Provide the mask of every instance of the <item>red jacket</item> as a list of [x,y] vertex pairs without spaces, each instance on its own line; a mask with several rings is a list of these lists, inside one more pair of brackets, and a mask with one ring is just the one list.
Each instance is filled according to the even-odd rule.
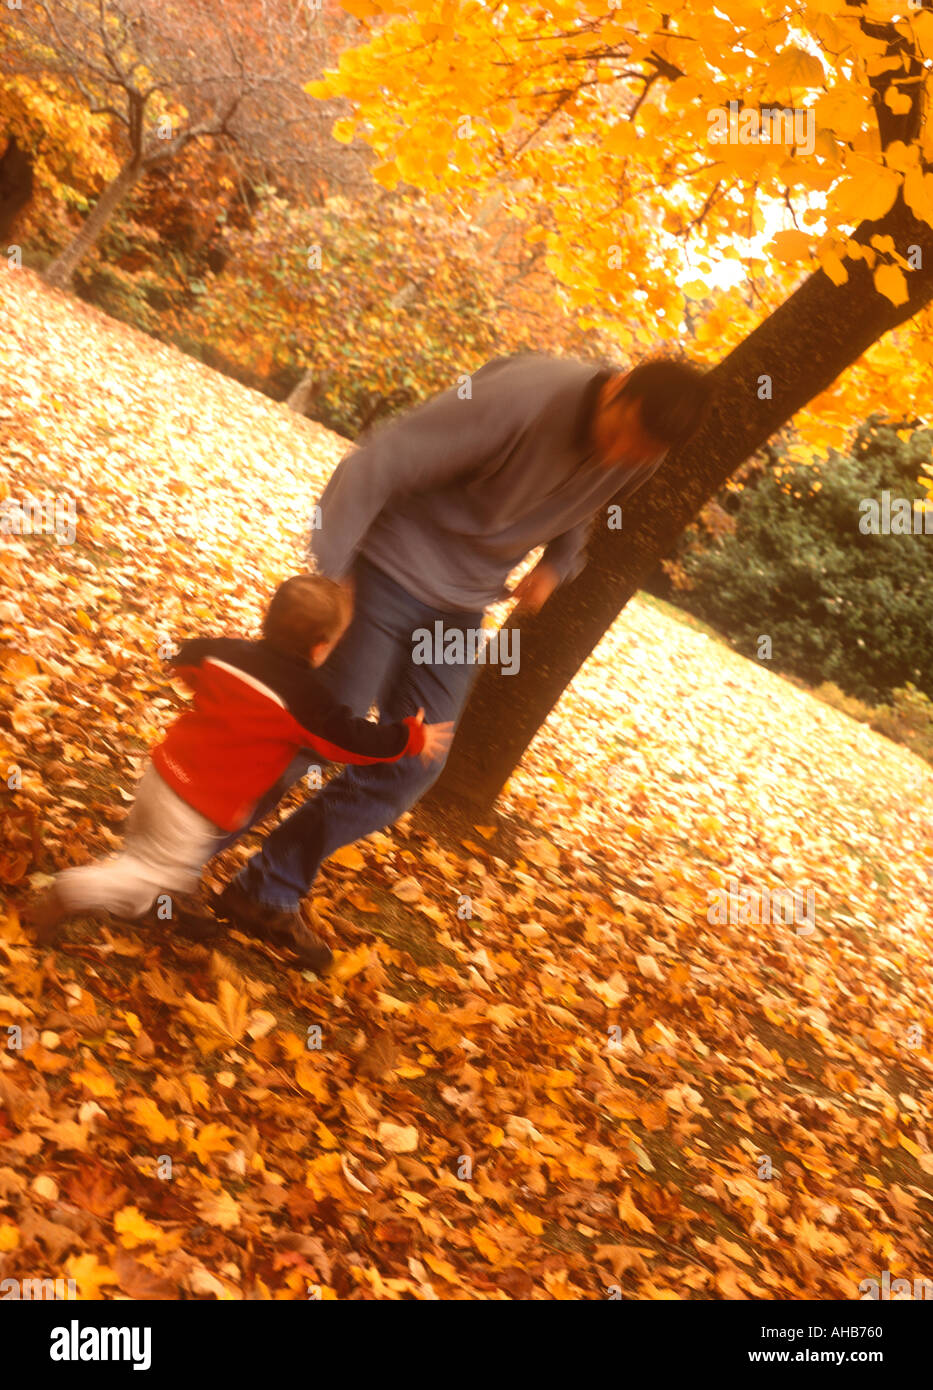
[[257,800],[274,784],[300,748],[312,748],[326,760],[358,764],[394,761],[423,751],[425,729],[411,716],[398,723],[373,723],[338,704],[326,690],[308,661],[280,654],[265,642],[231,638],[203,638],[185,641],[169,663],[195,691],[194,706],[172,725],[165,739],[152,750],[152,760],[159,773],[180,797],[224,830],[233,831],[246,823]]

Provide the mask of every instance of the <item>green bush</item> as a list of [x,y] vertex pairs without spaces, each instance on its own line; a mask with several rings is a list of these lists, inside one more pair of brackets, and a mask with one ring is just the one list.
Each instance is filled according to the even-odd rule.
[[904,745],[933,765],[933,702],[912,685],[893,691],[890,703],[872,706],[846,694],[833,682],[824,682],[811,693],[851,718],[865,723],[893,741]]
[[909,683],[905,688],[893,692],[891,706],[880,706],[869,721],[874,728],[891,739],[905,744],[920,756],[933,764],[933,702]]
[[922,709],[912,695],[933,696],[933,534],[864,534],[860,529],[864,499],[880,500],[882,490],[913,500],[926,496],[918,479],[929,463],[932,430],[917,430],[905,442],[893,428],[873,419],[861,428],[848,457],[832,451],[826,460],[807,465],[764,468],[752,475],[741,493],[718,499],[733,510],[733,524],[705,541],[695,527],[672,566],[678,588],[672,599],[722,632],[738,651],[759,660],[761,637],[770,637],[772,667],[814,685],[830,681],[846,694],[875,705],[901,691],[887,718],[900,726],[925,725]]

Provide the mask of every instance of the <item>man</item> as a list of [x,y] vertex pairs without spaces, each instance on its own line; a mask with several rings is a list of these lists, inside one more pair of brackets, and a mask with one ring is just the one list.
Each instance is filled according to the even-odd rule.
[[[504,596],[507,576],[538,544],[546,545],[541,559],[512,592],[522,611],[537,613],[559,584],[572,580],[584,566],[587,530],[609,503],[629,496],[655,472],[668,449],[692,436],[708,409],[709,382],[693,364],[670,360],[649,361],[626,373],[546,355],[526,354],[490,361],[471,377],[381,429],[340,461],[320,500],[320,523],[310,546],[319,571],[353,591],[356,611],[346,636],[320,671],[335,698],[361,716],[377,704],[381,720],[398,721],[424,707],[427,722],[458,721],[476,672],[476,665],[414,662],[415,630],[463,631],[465,650],[487,607]],[[395,821],[425,793],[444,765],[398,764],[347,768],[277,827],[220,896],[215,911],[246,932],[282,940],[296,934],[309,941],[298,910],[324,859],[335,850]],[[251,825],[262,819],[319,755],[300,756],[256,809]],[[317,963],[322,970],[330,961],[330,948],[318,941]]]

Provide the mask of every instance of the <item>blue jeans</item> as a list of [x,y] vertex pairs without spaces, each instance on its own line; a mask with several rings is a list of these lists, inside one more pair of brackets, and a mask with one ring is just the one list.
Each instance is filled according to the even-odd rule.
[[[443,622],[445,631],[481,627],[483,612],[439,612],[414,597],[361,556],[355,565],[355,611],[349,629],[318,674],[335,698],[361,717],[377,704],[381,722],[395,722],[425,707],[425,723],[459,720],[478,667],[470,664],[417,664],[412,660],[413,632],[426,627],[433,636],[435,621]],[[323,860],[338,849],[394,822],[423,795],[442,772],[443,759],[425,765],[418,757],[404,757],[394,763],[347,765],[342,773],[279,824],[235,878],[247,895],[273,909],[294,910],[310,889]],[[228,837],[221,850],[266,816],[311,766],[327,761],[310,749],[301,751],[273,788],[259,801],[248,824]]]

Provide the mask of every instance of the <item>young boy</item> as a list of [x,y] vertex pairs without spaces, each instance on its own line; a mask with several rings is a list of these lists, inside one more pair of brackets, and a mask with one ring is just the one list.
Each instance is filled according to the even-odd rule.
[[[331,761],[366,764],[419,755],[425,763],[447,752],[452,738],[452,722],[423,725],[424,709],[398,723],[374,724],[335,702],[314,673],[341,639],[351,619],[352,602],[345,588],[320,576],[300,575],[286,580],[274,594],[262,624],[262,639],[198,638],[184,642],[170,663],[195,693],[192,708],[178,719],[153,751],[128,819],[123,852],[92,864],[63,870],[30,914],[41,940],[49,940],[59,922],[71,914],[96,909],[134,918],[144,915],[159,894],[189,894],[197,888],[201,869],[231,832],[245,826],[257,801],[278,779],[300,748],[312,747]],[[306,966],[319,972],[331,964],[331,949],[303,924],[292,926],[281,941],[292,948]]]

